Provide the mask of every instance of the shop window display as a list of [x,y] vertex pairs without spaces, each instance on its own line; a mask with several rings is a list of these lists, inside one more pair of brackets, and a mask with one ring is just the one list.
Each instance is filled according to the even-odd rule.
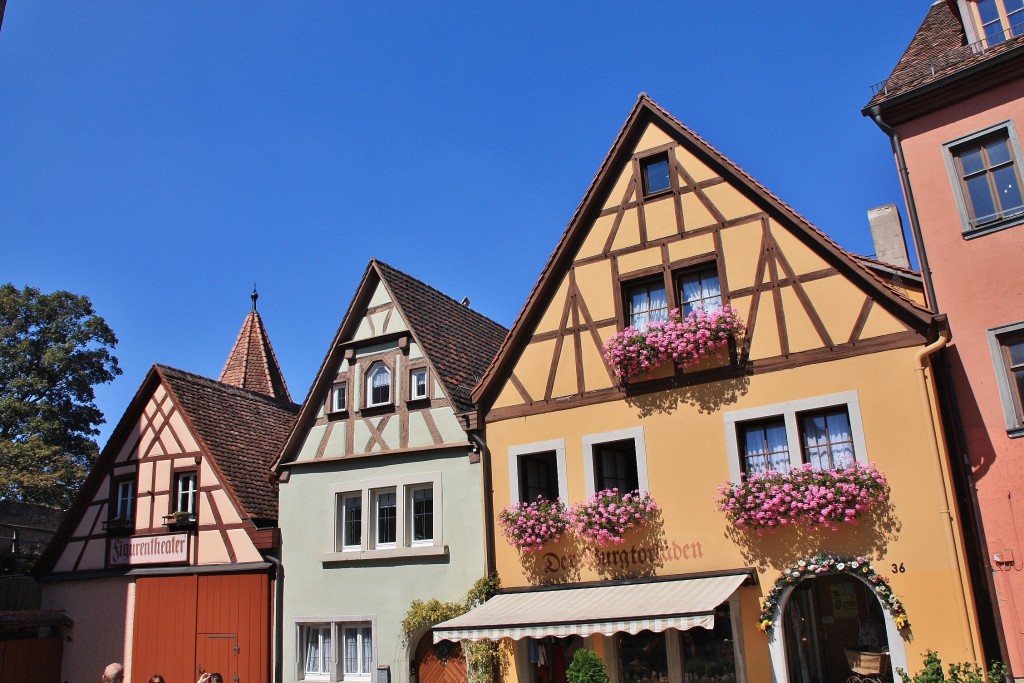
[[530,679],[531,683],[567,683],[566,672],[575,652],[583,646],[583,639],[577,636],[572,636],[564,638],[557,638],[549,636],[541,639],[527,639],[528,659],[531,675]]
[[716,609],[714,629],[694,628],[682,632],[683,683],[735,683],[736,677],[735,654],[729,606],[727,602]]
[[666,643],[666,634],[643,631],[635,635],[622,633],[618,635],[618,649],[622,683],[669,683],[669,670]]

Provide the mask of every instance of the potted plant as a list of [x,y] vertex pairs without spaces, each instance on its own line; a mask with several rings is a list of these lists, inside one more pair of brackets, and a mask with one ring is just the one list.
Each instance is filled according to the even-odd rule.
[[186,511],[176,511],[168,515],[163,517],[164,525],[172,529],[176,528],[178,529],[191,528],[195,527],[197,520],[195,513]]
[[655,517],[660,512],[660,508],[647,491],[634,491],[622,494],[616,489],[597,491],[585,501],[573,506],[570,516],[570,520],[578,535],[603,547],[613,544],[625,543],[624,535],[628,530],[642,525]]
[[103,522],[103,528],[110,534],[124,534],[134,531],[134,521],[129,518],[113,518]]
[[566,671],[566,677],[569,683],[608,683],[609,679],[603,659],[591,650],[580,648],[574,654],[570,664]]
[[502,533],[508,542],[522,552],[529,552],[539,550],[549,543],[557,540],[569,527],[565,506],[560,499],[553,500],[539,499],[528,503],[523,502],[502,508],[498,518]]

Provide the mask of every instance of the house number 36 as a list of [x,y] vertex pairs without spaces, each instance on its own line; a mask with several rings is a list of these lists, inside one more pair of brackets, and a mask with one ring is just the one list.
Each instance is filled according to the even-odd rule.
[[896,563],[891,564],[891,570],[893,574],[902,573],[906,573],[906,568],[902,562],[897,565]]

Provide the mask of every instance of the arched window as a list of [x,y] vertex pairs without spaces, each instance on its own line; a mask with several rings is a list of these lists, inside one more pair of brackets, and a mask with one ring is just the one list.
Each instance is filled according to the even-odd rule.
[[392,378],[391,371],[385,364],[379,364],[370,371],[367,377],[367,405],[371,407],[387,404],[391,402],[391,392]]

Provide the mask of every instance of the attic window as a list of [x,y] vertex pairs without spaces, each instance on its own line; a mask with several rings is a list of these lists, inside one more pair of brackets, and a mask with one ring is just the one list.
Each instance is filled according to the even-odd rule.
[[1024,0],[976,0],[972,5],[975,25],[989,47],[1003,42],[1008,39],[1024,33]]
[[671,186],[668,157],[667,153],[660,153],[645,158],[640,161],[641,173],[643,185],[643,193],[645,197],[669,190]]
[[385,364],[379,364],[371,370],[367,378],[367,407],[371,407],[389,404],[391,401],[391,370]]

